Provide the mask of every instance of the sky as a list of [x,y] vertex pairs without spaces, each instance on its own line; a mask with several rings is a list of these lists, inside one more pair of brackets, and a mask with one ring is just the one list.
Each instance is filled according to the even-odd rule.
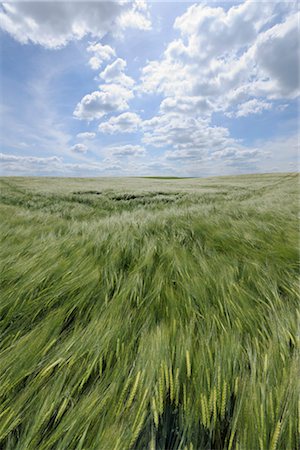
[[202,2],[114,1],[53,1],[19,2],[0,3],[0,175],[57,176],[176,176],[199,177],[253,173],[299,171],[299,16],[297,2],[289,1]]

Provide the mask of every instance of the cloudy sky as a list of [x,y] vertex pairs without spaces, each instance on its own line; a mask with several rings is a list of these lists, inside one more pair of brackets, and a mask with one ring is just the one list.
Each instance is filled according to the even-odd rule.
[[2,3],[0,7],[1,72],[0,85],[0,158],[2,175],[117,176],[148,175],[202,176],[298,170],[299,56],[299,20],[297,2],[260,1],[232,2],[203,1],[199,2],[143,1],[73,2],[47,1],[31,2],[25,1]]

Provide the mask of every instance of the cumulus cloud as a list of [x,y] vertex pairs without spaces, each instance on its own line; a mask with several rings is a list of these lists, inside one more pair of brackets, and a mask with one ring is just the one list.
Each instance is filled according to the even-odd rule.
[[196,118],[178,113],[165,113],[154,117],[151,119],[143,121],[142,125],[144,132],[143,143],[149,146],[166,149],[161,160],[173,165],[174,170],[176,164],[180,163],[180,169],[183,173],[192,175],[205,173],[204,170],[211,172],[219,170],[223,173],[228,167],[235,168],[240,167],[247,162],[249,168],[251,163],[254,171],[259,153],[257,148],[249,148],[245,146],[239,141],[231,137],[228,128],[217,126],[211,126],[209,118]]
[[[118,20],[118,24],[121,30],[128,28],[135,28],[145,30],[151,30],[151,23],[150,14],[148,10],[147,3],[145,0],[137,0],[132,3],[132,8],[127,10],[123,14],[119,16]],[[121,33],[116,32],[120,35]]]
[[171,96],[175,93],[183,94],[184,91],[189,92],[190,90],[190,77],[188,71],[189,67],[184,65],[183,62],[173,59],[165,58],[160,61],[151,61],[142,69],[142,73],[140,90],[143,92],[152,93],[156,92]]
[[214,161],[223,161],[223,166],[249,160],[254,167],[257,156],[256,149],[248,149],[230,136],[229,130],[223,127],[212,126],[212,112],[221,112],[230,117],[245,117],[251,114],[260,114],[273,108],[273,99],[285,99],[294,98],[299,95],[299,76],[298,59],[299,43],[296,7],[292,4],[273,2],[264,2],[260,4],[248,0],[244,3],[227,8],[198,4],[191,5],[185,13],[175,20],[174,27],[180,35],[168,44],[160,60],[149,61],[142,70],[141,83],[139,90],[145,93],[160,93],[163,98],[160,104],[158,115],[143,122],[142,127],[144,131],[143,144],[166,149],[165,157],[169,161],[186,161],[186,164]]
[[120,112],[128,109],[128,101],[134,97],[133,86],[136,82],[124,73],[127,63],[121,58],[117,58],[113,63],[106,66],[104,70],[100,73],[100,77],[106,84],[99,85],[99,90],[86,95],[82,99],[77,105],[74,112],[74,116],[80,119],[84,119],[91,120],[101,118],[107,114],[114,112]]
[[48,157],[22,156],[10,154],[0,153],[0,163],[1,171],[4,175],[8,175],[12,173],[20,172],[24,173],[41,172],[50,173],[54,170],[59,170],[62,164],[62,158],[56,156]]
[[71,151],[77,153],[86,153],[88,149],[88,147],[84,144],[76,144],[70,148]]
[[259,154],[259,150],[256,148],[243,148],[241,145],[240,147],[230,148],[225,148],[222,150],[216,152],[212,155],[212,159],[216,160],[217,159],[221,158],[231,162],[232,165],[235,161],[239,164],[241,160],[247,160],[248,162],[253,161],[253,157],[254,159]]
[[86,140],[87,139],[94,139],[96,135],[96,133],[92,132],[82,132],[77,134],[77,138]]
[[192,5],[184,14],[176,19],[174,28],[180,31],[182,38],[187,38],[187,43],[185,46],[182,40],[177,41],[177,46],[171,45],[166,53],[173,52],[173,56],[180,55],[184,55],[188,58],[195,58],[199,61],[205,61],[210,60],[212,56],[217,57],[234,52],[245,46],[249,46],[254,40],[263,27],[268,24],[274,13],[274,6],[264,1],[259,6],[251,1],[246,2],[230,8],[226,11],[222,7],[218,7],[199,4]]
[[0,27],[5,31],[9,33],[17,40],[22,43],[26,43],[30,42],[54,49],[64,46],[69,42],[73,40],[79,40],[88,35],[101,39],[107,32],[121,33],[128,27],[140,29],[149,29],[151,26],[149,15],[147,9],[139,7],[138,2],[126,2],[121,1],[95,2],[55,2],[42,1],[36,2],[28,2],[24,1],[12,3],[3,3],[0,13]]
[[99,69],[103,62],[110,59],[115,56],[115,50],[111,47],[108,45],[103,45],[100,43],[91,43],[87,48],[88,53],[93,53],[93,56],[90,58],[89,63],[90,67],[94,70],[95,70]]
[[[167,44],[161,58],[148,62],[142,70],[140,86],[128,74],[126,61],[116,56],[115,49],[98,41],[107,33],[122,34],[126,27],[149,29],[151,25],[146,4],[143,0],[132,2],[93,2],[89,3],[55,2],[27,2],[5,3],[0,13],[0,26],[22,43],[30,42],[54,49],[85,36],[92,40],[87,48],[90,68],[97,70],[105,64],[96,80],[102,83],[92,92],[88,91],[75,108],[73,117],[90,121],[100,118],[99,132],[110,134],[143,131],[142,145],[119,145],[103,148],[103,152],[111,158],[101,165],[91,164],[91,168],[81,165],[64,164],[64,170],[76,171],[85,170],[89,171],[120,170],[126,173],[135,157],[145,155],[145,146],[158,148],[162,150],[151,164],[153,169],[159,171],[159,166],[172,169],[173,173],[182,169],[184,175],[194,175],[213,173],[244,167],[254,169],[262,158],[267,161],[269,149],[250,148],[231,136],[227,128],[213,125],[213,112],[223,113],[230,118],[243,117],[262,113],[276,107],[278,100],[293,99],[299,95],[299,78],[298,55],[299,45],[297,15],[293,2],[263,2],[259,4],[249,0],[243,3],[224,7],[199,2],[187,8],[186,12],[175,20],[174,27],[176,38]],[[136,92],[159,95],[160,105],[152,118],[143,121],[138,114],[127,110]],[[45,167],[59,165],[61,161],[54,158],[22,159],[6,161],[5,164],[39,165]],[[86,140],[95,138],[95,133],[84,132],[77,135],[84,143],[74,145],[71,149],[74,158],[87,151]],[[137,158],[141,171],[144,158]],[[118,163],[118,159],[126,162],[127,166]]]
[[145,154],[145,148],[139,145],[135,145],[128,144],[124,145],[110,147],[108,150],[111,156],[119,157],[136,156],[141,156]]
[[211,112],[213,108],[213,101],[200,96],[185,96],[184,95],[177,97],[175,96],[171,97],[167,97],[161,102],[160,109],[163,113],[173,112],[177,112],[186,114],[199,115],[197,114],[204,115]]
[[[278,2],[264,2],[260,4],[248,0],[242,4],[230,8],[226,10],[220,7],[196,4],[188,8],[184,14],[176,19],[174,26],[181,36],[169,43],[161,59],[148,62],[142,71],[142,83],[140,89],[147,93],[159,92],[165,97],[161,104],[161,112],[179,112],[195,115],[206,115],[215,111],[228,111],[235,105],[248,102],[255,97],[261,97],[265,104],[268,99],[293,98],[299,95],[299,76],[298,57],[299,45],[297,15],[293,4],[285,4]],[[274,20],[280,21],[274,26]],[[260,107],[255,110],[260,113]],[[256,113],[253,107],[251,113]]]
[[143,142],[148,145],[165,148],[168,146],[175,150],[180,149],[195,149],[199,152],[215,151],[229,145],[234,144],[234,140],[229,136],[229,131],[223,127],[210,126],[208,119],[195,118],[180,114],[174,113],[170,113],[156,116],[151,119],[144,121],[142,125],[144,132]]
[[80,119],[92,120],[101,118],[107,114],[117,111],[123,111],[128,109],[128,102],[133,96],[132,91],[120,85],[112,84],[107,85],[101,85],[98,90],[84,96],[80,102],[77,105],[74,112],[74,116]]
[[259,75],[263,78],[267,77],[270,82],[265,95],[274,98],[292,98],[298,96],[300,88],[299,83],[299,22],[298,13],[289,16],[285,22],[276,25],[265,32],[259,37],[255,45],[254,52],[254,58],[259,69]]
[[126,112],[117,116],[113,116],[107,122],[102,122],[99,126],[99,131],[103,133],[113,134],[118,133],[128,133],[135,132],[138,128],[142,122],[140,116],[135,113],[130,112]]
[[42,158],[44,157],[26,156],[21,156],[17,155],[0,153],[0,161],[3,162],[33,162],[37,164],[58,163],[62,162],[62,158],[56,156],[48,157]]
[[115,83],[128,87],[132,87],[135,83],[133,79],[125,74],[124,71],[127,65],[126,61],[121,58],[117,58],[112,64],[106,66],[106,68],[100,73],[100,77],[106,82]]
[[267,102],[257,99],[253,99],[246,102],[237,105],[237,107],[236,111],[233,111],[225,113],[228,117],[245,117],[251,114],[259,114],[266,110],[270,110],[272,107],[272,103]]
[[72,163],[63,161],[63,158],[55,156],[47,157],[22,156],[0,153],[0,173],[4,175],[12,175],[16,174],[23,175],[57,175],[80,176],[88,174],[92,176],[106,175],[107,173],[116,174],[121,172],[122,166],[116,162],[112,163],[103,161],[97,162]]

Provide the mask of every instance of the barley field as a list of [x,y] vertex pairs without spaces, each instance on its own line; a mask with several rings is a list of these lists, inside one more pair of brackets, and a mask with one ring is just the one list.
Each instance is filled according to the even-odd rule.
[[299,175],[290,173],[200,179],[112,178],[87,179],[35,178],[0,178],[1,200],[0,405],[0,448],[6,450],[180,450],[297,450],[299,435],[299,347],[297,343],[299,336],[299,255],[298,251]]

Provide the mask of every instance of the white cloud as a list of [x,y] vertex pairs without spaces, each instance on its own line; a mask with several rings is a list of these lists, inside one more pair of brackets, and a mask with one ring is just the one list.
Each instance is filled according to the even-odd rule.
[[21,175],[41,175],[86,176],[86,174],[93,176],[105,175],[106,172],[113,173],[121,173],[122,167],[116,163],[113,164],[104,162],[72,163],[66,162],[60,157],[55,156],[47,157],[22,156],[0,153],[0,173],[7,176],[16,174]]
[[270,110],[272,107],[272,103],[267,102],[256,99],[253,99],[246,102],[237,105],[237,107],[236,111],[232,111],[225,113],[226,116],[231,117],[245,117],[251,114],[259,114],[266,110]]
[[183,95],[178,97],[175,96],[171,97],[167,97],[161,102],[160,109],[163,113],[174,112],[182,113],[186,114],[199,115],[197,114],[205,115],[211,112],[213,108],[213,104],[212,100],[209,100],[204,97],[198,96],[185,96]]
[[74,112],[74,116],[81,119],[93,120],[104,116],[108,113],[125,111],[129,107],[127,102],[135,96],[132,88],[135,83],[135,81],[124,73],[126,66],[126,61],[118,57],[112,64],[107,65],[105,69],[100,74],[100,78],[109,84],[103,84],[99,86],[99,90],[86,95],[82,99],[77,105]]
[[27,174],[31,174],[33,172],[39,172],[50,173],[55,170],[59,170],[62,164],[62,158],[56,156],[48,157],[22,156],[0,153],[0,159],[1,173],[4,175],[8,175],[20,172]]
[[126,133],[135,132],[138,128],[142,122],[140,117],[135,113],[130,112],[126,112],[117,116],[111,117],[107,122],[102,122],[99,126],[99,131],[103,133],[107,133],[111,134],[118,133]]
[[[297,16],[294,5],[289,3],[267,2],[260,4],[249,0],[239,5],[233,6],[227,10],[219,7],[196,4],[188,8],[186,12],[175,20],[175,28],[181,36],[169,43],[161,60],[149,61],[142,71],[142,83],[138,90],[150,93],[161,93],[165,97],[161,104],[161,112],[179,112],[195,115],[206,115],[214,111],[227,111],[237,104],[247,102],[258,96],[266,103],[267,99],[293,98],[299,95],[299,79],[298,54],[299,46]],[[274,26],[275,19],[281,22]],[[262,111],[258,107],[256,112]]]
[[222,127],[210,126],[208,119],[193,118],[186,115],[175,113],[170,113],[159,115],[143,122],[144,135],[143,140],[144,144],[165,148],[170,146],[172,150],[190,149],[195,150],[200,154],[218,150],[230,145],[232,146],[235,142],[229,135],[228,129]]
[[270,81],[270,88],[268,87],[266,91],[266,96],[273,98],[293,98],[299,95],[300,90],[299,81],[299,23],[299,15],[296,13],[289,16],[285,22],[276,25],[265,32],[258,38],[254,50],[254,58],[259,70],[259,74],[264,80],[267,76]]
[[99,90],[86,95],[82,99],[77,105],[74,112],[74,116],[80,119],[92,120],[101,118],[102,117],[109,113],[117,111],[123,111],[128,109],[128,102],[133,96],[132,91],[122,86],[114,84],[107,85],[103,85],[99,86]]
[[96,133],[92,132],[82,132],[77,134],[77,138],[86,140],[87,139],[94,139],[96,135]]
[[58,48],[63,46],[73,40],[81,40],[85,35],[90,35],[99,39],[109,32],[120,33],[128,27],[140,29],[149,29],[151,25],[147,9],[143,9],[139,8],[136,2],[126,2],[121,1],[93,2],[79,2],[75,1],[71,2],[50,2],[46,1],[32,2],[23,1],[12,3],[3,3],[0,13],[0,27],[5,31],[9,33],[17,40],[22,43],[26,43],[30,42],[41,45],[48,48]]
[[121,31],[122,30],[126,28],[135,28],[143,30],[150,30],[151,28],[151,22],[149,16],[150,15],[145,16],[144,13],[138,12],[139,11],[128,10],[128,11],[124,13],[119,17],[117,22],[120,27]]
[[243,145],[243,143],[231,137],[228,129],[223,127],[215,126],[210,125],[209,119],[203,119],[191,117],[178,113],[167,113],[156,116],[149,120],[145,120],[142,124],[145,133],[143,139],[144,144],[165,149],[164,153],[160,160],[170,163],[175,171],[176,164],[180,163],[180,169],[182,174],[196,175],[205,174],[205,169],[209,173],[225,173],[237,168],[244,170],[252,168],[254,172],[256,163],[264,152],[260,152],[257,147],[254,148]]
[[106,68],[100,73],[100,77],[106,82],[115,83],[128,87],[132,87],[135,83],[133,79],[125,74],[124,71],[126,67],[126,61],[120,58],[118,58],[111,64],[106,66]]
[[[233,6],[226,11],[221,7],[210,6],[206,5],[193,5],[181,16],[176,19],[174,28],[180,31],[183,38],[187,38],[187,45],[183,44],[182,40],[178,41],[177,49],[181,49],[181,54],[185,53],[188,58],[195,58],[199,61],[204,61],[211,60],[212,57],[218,57],[227,54],[234,53],[245,46],[249,46],[256,38],[261,29],[269,23],[275,11],[275,6],[265,2],[258,5],[251,1],[247,1],[239,5]],[[176,56],[176,50],[174,47],[173,51]],[[170,47],[167,51],[172,51]]]
[[298,151],[299,145],[299,138],[296,134],[292,136],[280,137],[270,140],[256,141],[253,146],[247,147],[237,143],[232,146],[228,145],[210,154],[206,154],[196,149],[183,149],[172,151],[168,151],[164,154],[163,158],[172,168],[169,173],[175,173],[178,168],[181,175],[194,176],[207,176],[226,175],[242,173],[260,173],[276,171],[286,172],[295,171],[299,171],[300,164]]
[[103,62],[110,59],[115,56],[115,50],[111,47],[108,45],[103,45],[100,43],[92,43],[87,47],[87,51],[94,54],[95,55],[90,58],[89,63],[90,67],[94,70],[95,70],[99,69]]
[[212,155],[212,159],[216,160],[221,158],[231,162],[231,164],[240,164],[241,160],[249,162],[251,162],[251,159],[256,158],[260,151],[256,148],[242,148],[244,147],[236,148],[231,148],[229,147],[217,152]]
[[272,109],[273,103],[269,100],[276,99],[295,98],[299,93],[299,80],[298,55],[299,45],[296,6],[290,3],[268,2],[260,3],[249,1],[227,8],[197,4],[188,8],[184,14],[176,19],[174,27],[179,33],[179,37],[169,43],[161,59],[148,62],[142,70],[141,84],[138,88],[139,92],[162,94],[163,98],[161,102],[158,115],[143,122],[144,137],[142,143],[167,150],[164,156],[170,161],[186,161],[187,166],[192,162],[210,165],[210,161],[222,161],[223,167],[229,165],[233,166],[247,160],[253,169],[256,163],[257,153],[256,149],[249,149],[231,137],[227,128],[211,126],[212,112],[222,112],[231,117],[243,117]]
[[21,156],[9,154],[0,153],[0,161],[3,162],[32,162],[38,164],[45,164],[54,162],[59,164],[62,160],[62,158],[56,156],[48,157],[42,158],[44,157],[26,156]]
[[126,61],[118,57],[112,64],[106,66],[106,68],[100,73],[100,77],[108,84],[103,84],[99,86],[99,90],[86,95],[82,99],[77,105],[74,112],[74,116],[80,119],[92,120],[101,118],[107,114],[114,112],[120,112],[128,109],[128,101],[132,99],[134,95],[132,88],[135,83],[135,81],[124,73],[126,66]]
[[117,157],[138,156],[143,156],[145,153],[145,148],[139,145],[135,145],[128,144],[124,145],[111,147],[107,149],[109,151],[110,155]]
[[[68,2],[28,2],[5,3],[0,13],[0,26],[22,43],[32,42],[50,48],[58,48],[83,37],[93,40],[87,48],[91,69],[98,70],[105,61],[105,65],[96,80],[101,79],[101,85],[81,99],[75,108],[74,116],[88,121],[100,119],[99,131],[107,134],[143,132],[142,145],[161,149],[153,162],[148,155],[144,166],[172,168],[174,174],[182,169],[182,174],[200,174],[200,169],[212,173],[236,170],[243,165],[254,170],[262,159],[266,161],[271,147],[257,146],[248,148],[242,141],[232,138],[227,128],[213,125],[212,113],[217,112],[233,118],[259,114],[277,107],[278,103],[285,103],[285,99],[295,99],[299,93],[299,79],[298,56],[299,45],[297,15],[292,2],[264,2],[260,4],[249,0],[234,6],[218,7],[213,4],[193,4],[186,12],[176,19],[174,26],[175,39],[168,43],[160,59],[148,62],[142,71],[141,83],[138,87],[126,70],[126,60],[117,57],[114,49],[98,41],[109,32],[115,35],[122,34],[126,27],[149,29],[151,25],[146,4],[143,0],[133,2]],[[133,170],[134,157],[145,155],[146,149],[141,145],[125,144],[102,148],[105,156],[109,153],[111,159],[102,165],[91,163],[91,169],[86,165],[63,164],[66,171],[84,170],[91,171],[116,170]],[[143,121],[138,114],[128,111],[130,102],[137,91],[141,93],[159,94],[161,102],[154,117]],[[5,164],[39,165],[45,167],[59,165],[58,159],[23,157],[28,159],[9,160]],[[85,132],[76,135],[82,141],[71,148],[73,159],[87,152],[86,140],[95,138],[95,133]],[[70,155],[70,136],[66,136],[60,149]],[[145,107],[147,116],[155,103],[149,102]],[[126,167],[118,165],[118,158],[129,163]],[[278,157],[273,166],[284,167]],[[54,152],[57,147],[54,143],[48,154]],[[139,162],[140,169],[144,162],[143,158],[137,158]],[[50,101],[42,101],[46,106]],[[49,131],[54,127],[46,126]],[[109,143],[113,138],[107,137]]]
[[88,149],[88,147],[84,144],[76,144],[70,148],[71,151],[77,153],[86,153]]
[[[147,3],[145,0],[135,0],[132,4],[132,8],[125,11],[122,14],[118,19],[118,24],[121,30],[128,28],[135,28],[143,30],[151,30],[151,23],[150,14],[148,10]],[[120,33],[117,32],[117,34],[122,34]]]
[[[253,147],[245,147],[236,145],[221,149],[209,155],[201,153],[196,149],[180,149],[168,151],[162,156],[144,159],[145,148],[138,145],[125,145],[105,148],[106,157],[103,161],[93,162],[67,163],[60,157],[54,156],[48,157],[20,156],[0,153],[0,166],[2,175],[43,175],[96,176],[109,174],[128,175],[151,175],[208,176],[225,175],[256,172],[260,173],[274,171],[284,172],[299,171],[300,165],[298,150],[299,146],[299,138],[296,134],[291,136],[278,138],[265,141],[257,141]],[[142,156],[138,160],[136,156]]]
[[171,96],[175,93],[183,94],[184,91],[189,92],[190,88],[190,77],[188,73],[188,66],[186,66],[181,62],[168,58],[166,58],[161,61],[150,61],[142,70],[142,76],[141,78],[142,82],[140,89],[145,92],[152,93],[156,92]]
[[94,56],[90,58],[88,63],[93,70],[95,70],[99,69],[103,61],[97,57],[95,56]]

